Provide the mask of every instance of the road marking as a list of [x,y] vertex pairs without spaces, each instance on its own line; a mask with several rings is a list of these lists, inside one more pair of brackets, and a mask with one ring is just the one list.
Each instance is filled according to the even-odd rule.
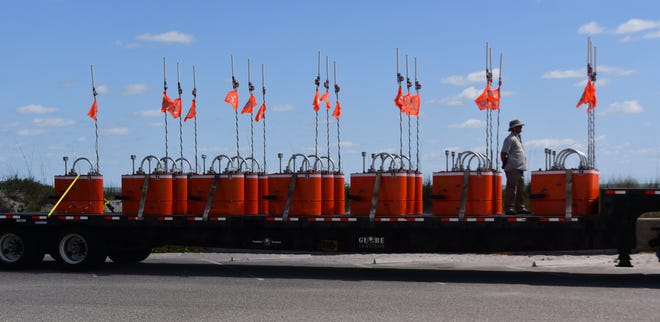
[[[252,278],[253,278],[259,281],[264,281],[265,279],[253,275],[249,273],[237,270],[230,267],[227,267],[230,270],[234,271],[249,277]],[[206,262],[220,266],[226,266],[222,263],[212,260],[208,259],[204,259]]]

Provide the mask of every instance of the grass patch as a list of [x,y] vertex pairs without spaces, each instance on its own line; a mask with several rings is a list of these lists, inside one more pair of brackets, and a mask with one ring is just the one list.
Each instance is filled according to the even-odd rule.
[[17,176],[12,176],[0,181],[0,211],[5,212],[33,212],[40,211],[43,205],[52,203],[51,199],[54,194],[54,190],[52,186],[43,184],[31,178],[20,178]]

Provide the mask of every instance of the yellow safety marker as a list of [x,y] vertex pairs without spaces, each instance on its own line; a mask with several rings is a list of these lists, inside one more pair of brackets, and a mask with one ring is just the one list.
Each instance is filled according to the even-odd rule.
[[79,178],[80,174],[77,174],[75,178],[69,186],[64,193],[59,199],[52,209],[50,211],[47,216],[48,219],[57,207],[60,203],[68,193],[73,186]]

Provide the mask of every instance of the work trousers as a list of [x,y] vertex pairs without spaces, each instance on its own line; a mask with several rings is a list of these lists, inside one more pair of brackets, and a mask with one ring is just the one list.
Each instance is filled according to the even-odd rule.
[[515,169],[505,171],[506,177],[507,179],[503,203],[504,211],[513,211],[517,212],[523,210],[527,210],[523,202],[524,176],[524,171]]

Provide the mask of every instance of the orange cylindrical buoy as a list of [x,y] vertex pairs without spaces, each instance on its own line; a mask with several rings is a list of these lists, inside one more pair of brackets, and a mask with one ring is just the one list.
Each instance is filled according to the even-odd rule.
[[423,177],[422,173],[416,172],[415,175],[415,205],[413,214],[415,214],[419,215],[423,214]]
[[266,174],[259,174],[258,179],[258,189],[259,199],[258,203],[259,207],[258,214],[267,214],[269,211],[269,201],[267,198],[269,187],[269,176]]
[[[189,180],[191,181],[189,193],[189,213],[198,215],[204,213],[209,198],[212,198],[209,210],[209,214],[218,215],[241,215],[245,213],[245,179],[243,174],[216,174],[192,175]],[[211,196],[211,191],[215,182],[215,191]]]
[[145,181],[147,181],[145,198],[144,203],[143,215],[171,215],[173,212],[173,195],[172,174],[156,174],[148,175],[140,174],[135,175],[122,175],[122,213],[129,215],[133,215],[138,214],[141,200],[143,196],[143,189]]
[[406,208],[405,209],[404,214],[413,214],[415,211],[415,198],[416,194],[415,173],[413,172],[406,172],[406,200],[405,204]]
[[335,214],[341,215],[345,214],[345,179],[343,173],[334,173],[334,186],[333,184],[334,191],[334,202]]
[[[533,171],[531,174],[531,195],[534,197],[529,201],[534,215],[562,215],[566,214],[566,198],[567,170],[551,170],[547,171]],[[572,192],[571,213],[578,216],[594,214],[598,212],[599,183],[599,174],[598,170],[572,170],[571,176],[572,186],[571,190]]]
[[[381,216],[402,215],[406,215],[407,193],[407,173],[403,172],[382,172],[378,194],[378,200],[376,205],[375,214]],[[355,173],[351,175],[351,214],[356,215],[369,215],[370,213],[377,173]]]
[[250,215],[255,215],[259,213],[259,178],[258,174],[254,173],[245,174],[245,190],[244,194],[245,200],[245,214]]
[[322,215],[331,215],[336,213],[335,208],[335,203],[334,196],[335,192],[334,187],[334,173],[321,173],[321,194],[322,202],[321,200]]
[[184,174],[177,174],[173,176],[173,214],[178,215],[183,215],[188,213],[188,175]]
[[465,207],[464,214],[471,216],[484,216],[493,214],[493,173],[489,171],[480,172],[478,171],[472,171],[468,173],[467,190],[464,196],[463,194],[464,172],[433,172],[433,215],[448,215],[450,216],[459,215],[462,198],[465,198]]
[[[104,213],[104,201],[103,176],[99,175],[81,175],[62,200],[55,211],[56,213],[71,214],[100,214]],[[54,188],[55,194],[59,199],[64,194],[76,177],[77,176],[66,175],[64,176],[55,176],[54,181]]]
[[503,214],[503,195],[502,176],[502,172],[498,171],[494,171],[493,174],[493,211],[492,209],[493,214]]
[[321,199],[322,199],[321,174],[317,173],[288,173],[284,174],[270,174],[268,180],[269,198],[269,214],[275,216],[280,216],[284,214],[286,203],[289,196],[289,191],[294,174],[296,177],[295,184],[291,196],[290,207],[288,213],[290,215],[308,215],[317,216],[322,214]]

